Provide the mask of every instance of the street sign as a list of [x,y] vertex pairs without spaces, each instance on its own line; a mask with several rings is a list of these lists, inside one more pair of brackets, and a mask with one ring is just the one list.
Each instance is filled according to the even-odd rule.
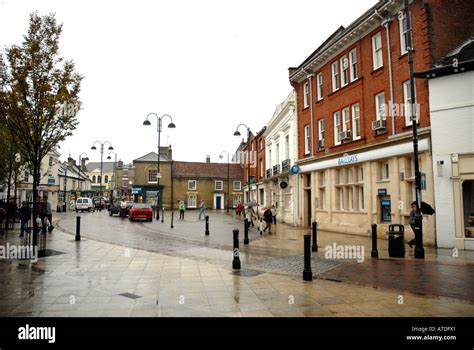
[[292,174],[298,174],[300,170],[299,166],[297,165],[293,165],[290,170]]

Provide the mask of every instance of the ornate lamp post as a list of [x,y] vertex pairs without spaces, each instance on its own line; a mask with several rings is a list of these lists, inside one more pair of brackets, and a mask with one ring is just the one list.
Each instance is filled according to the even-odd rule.
[[157,161],[157,197],[156,216],[156,220],[159,220],[160,204],[160,195],[159,197],[160,191],[160,136],[162,129],[162,120],[165,116],[170,118],[170,123],[168,124],[168,128],[174,128],[176,127],[172,120],[171,116],[167,114],[160,116],[154,113],[149,113],[143,123],[143,125],[148,126],[152,125],[148,119],[151,114],[157,118],[158,147],[158,149],[157,154],[158,152]]
[[230,167],[229,156],[229,152],[224,150],[223,150],[219,156],[220,159],[223,159],[223,153],[226,153],[227,155],[227,212],[229,212],[230,191],[230,186],[229,188],[230,180]]
[[117,154],[113,151],[111,151],[107,157],[107,160],[111,160],[111,154],[113,153],[115,157],[114,162],[113,170],[114,186],[111,192],[111,197],[110,201],[111,205],[113,203],[114,191],[116,191],[116,186],[117,182],[116,177],[116,170],[117,158]]
[[236,129],[236,130],[233,135],[237,137],[241,137],[241,133],[237,130],[242,126],[247,129],[247,173],[248,187],[247,192],[248,200],[249,204],[251,199],[250,196],[250,129],[247,125],[243,124],[239,124]]
[[100,181],[100,191],[99,189],[100,197],[104,196],[103,195],[102,189],[103,173],[103,158],[104,146],[108,143],[109,145],[108,150],[112,151],[114,149],[111,144],[110,141],[106,141],[102,143],[100,141],[96,141],[93,143],[93,147],[92,145],[91,150],[95,150],[97,149],[95,146],[96,143],[99,143],[101,148],[100,153],[101,151],[101,162]]

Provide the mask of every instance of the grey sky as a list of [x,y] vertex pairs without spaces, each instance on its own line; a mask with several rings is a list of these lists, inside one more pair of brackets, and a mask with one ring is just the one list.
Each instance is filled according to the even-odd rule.
[[232,135],[238,123],[245,123],[254,131],[260,130],[272,116],[276,106],[286,98],[291,89],[288,79],[288,67],[298,65],[306,58],[340,25],[346,26],[376,2],[375,0],[337,0],[327,1],[305,0],[173,0],[166,1],[57,0],[0,0],[0,45],[20,44],[28,27],[29,13],[37,10],[40,15],[55,11],[58,22],[64,23],[60,46],[62,56],[75,61],[77,71],[85,76],[82,86],[81,98],[84,108],[78,116],[80,124],[74,135],[61,144],[60,151],[64,160],[70,152],[76,160],[81,152],[86,152],[92,161],[100,161],[100,151],[90,151],[93,141],[111,141],[119,158],[127,163],[157,148],[156,118],[152,117],[152,127],[146,127],[141,124],[148,113],[170,114],[177,128],[170,132],[166,127],[170,119],[164,119],[165,128],[161,134],[161,145],[172,144],[174,159],[184,161],[204,161],[208,153],[215,162],[222,150],[234,151],[240,142]]

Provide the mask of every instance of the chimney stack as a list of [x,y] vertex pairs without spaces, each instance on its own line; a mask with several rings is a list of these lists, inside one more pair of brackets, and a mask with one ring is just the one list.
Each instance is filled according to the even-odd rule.
[[207,155],[206,158],[206,163],[210,163],[210,155]]

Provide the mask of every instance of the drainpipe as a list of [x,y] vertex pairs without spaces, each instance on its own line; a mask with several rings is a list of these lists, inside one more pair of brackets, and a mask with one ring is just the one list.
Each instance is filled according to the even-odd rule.
[[392,136],[396,134],[395,125],[395,117],[393,114],[393,104],[394,98],[393,87],[392,64],[391,45],[389,28],[391,23],[393,20],[393,15],[387,15],[386,17],[382,17],[375,9],[375,14],[382,20],[381,24],[386,30],[387,44],[388,64],[389,76],[390,98],[388,112],[391,119],[392,129]]
[[303,71],[307,74],[307,78],[309,82],[309,93],[310,99],[309,97],[310,113],[310,127],[311,139],[310,137],[311,143],[311,157],[315,156],[314,155],[314,135],[313,114],[313,101],[312,96],[313,98],[312,89],[312,78],[315,74],[309,70],[303,67]]

